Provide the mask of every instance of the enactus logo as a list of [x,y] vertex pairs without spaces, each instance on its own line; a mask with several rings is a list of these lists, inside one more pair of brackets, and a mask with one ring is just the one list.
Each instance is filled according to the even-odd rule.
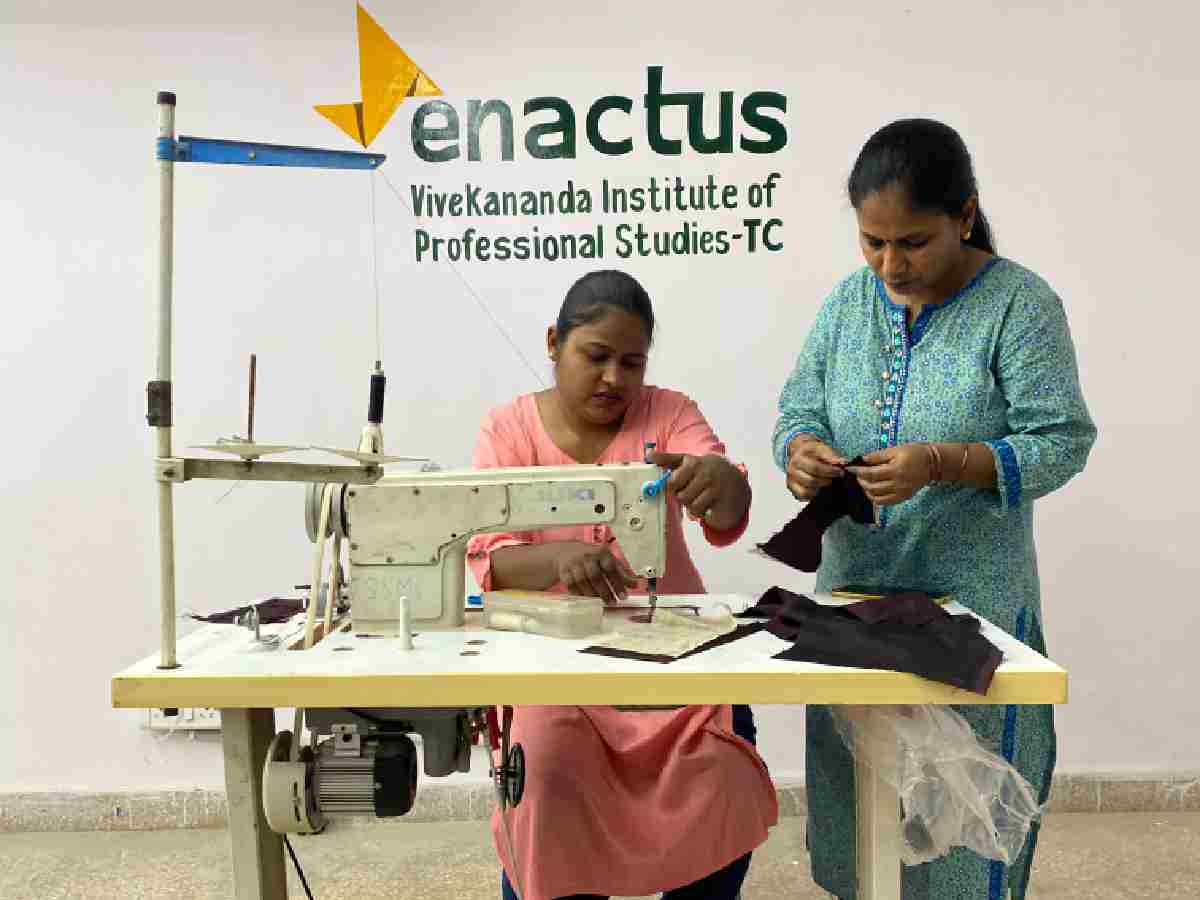
[[[787,97],[779,91],[755,90],[738,99],[735,92],[667,89],[663,65],[646,66],[644,93],[637,97],[606,93],[579,109],[562,96],[537,96],[519,103],[520,120],[505,98],[469,99],[460,107],[444,99],[426,100],[413,112],[409,144],[415,158],[425,163],[502,163],[516,160],[518,145],[531,160],[576,160],[583,151],[604,158],[641,153],[680,158],[742,153],[757,158],[777,153],[787,145]],[[536,224],[524,234],[485,235],[473,226],[447,238],[423,226],[414,229],[414,250],[417,262],[466,259],[475,261],[544,260],[661,255],[725,255],[741,245],[750,253],[782,250],[781,219],[756,214],[728,227],[704,228],[691,214],[773,209],[781,173],[772,171],[748,183],[720,182],[714,175],[651,177],[639,183],[612,183],[604,177],[594,189],[569,179],[556,189],[490,191],[469,180],[461,190],[438,190],[430,183],[410,185],[413,210],[418,216],[433,219],[505,217],[515,218],[609,214],[683,214],[690,217],[671,230],[654,229],[641,222],[598,223],[585,231],[546,235]],[[357,9],[362,101],[315,108],[363,147],[375,139],[406,97],[443,97],[441,89],[359,5]],[[685,110],[682,129],[671,130],[667,125],[673,107]],[[705,104],[715,103],[715,117]]]
[[[740,121],[735,129],[735,92],[719,92],[719,123],[714,134],[706,134],[704,124],[705,93],[701,92],[664,92],[663,66],[649,66],[646,71],[646,92],[641,98],[644,145],[658,155],[677,156],[683,154],[684,138],[664,132],[663,111],[673,106],[687,107],[685,140],[695,154],[726,154],[738,151],[771,155],[787,144],[787,129],[781,115],[786,112],[787,100],[782,93],[755,90],[740,102]],[[579,141],[579,120],[573,105],[559,96],[544,96],[525,100],[522,113],[527,117],[542,113],[553,113],[553,119],[525,126],[523,143],[528,156],[539,159],[572,159],[577,157]],[[426,162],[445,162],[462,157],[463,124],[457,108],[442,99],[424,103],[414,114],[411,130],[413,153]],[[507,161],[514,160],[514,120],[511,105],[501,99],[468,100],[465,126],[468,161],[484,160],[480,128],[490,116],[498,120],[498,146],[491,158]],[[633,118],[634,99],[614,94],[596,99],[585,111],[583,132],[587,143],[596,153],[619,157],[634,152],[637,144],[632,137],[614,138],[605,135],[605,119]],[[440,116],[436,125],[429,120]]]

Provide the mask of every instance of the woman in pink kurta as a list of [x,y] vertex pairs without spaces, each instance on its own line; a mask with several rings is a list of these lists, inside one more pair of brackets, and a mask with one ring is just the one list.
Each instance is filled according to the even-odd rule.
[[[499,811],[492,822],[495,843],[504,868],[503,896],[528,900],[664,893],[667,900],[733,900],[738,894],[753,849],[765,839],[778,814],[773,784],[754,747],[750,708],[725,706],[629,711],[608,707],[517,707],[513,722],[513,740],[524,745],[528,779],[521,804],[504,814],[513,845],[511,855]],[[647,441],[658,446],[654,461],[676,469],[668,486],[667,566],[658,586],[662,593],[703,593],[705,587],[689,555],[683,532],[682,510],[697,520],[707,541],[718,546],[734,543],[747,526],[750,494],[744,471],[725,460],[724,448],[692,400],[680,393],[642,383],[654,323],[649,298],[634,278],[607,270],[587,275],[573,286],[546,340],[556,375],[554,389],[520,397],[486,416],[473,459],[477,468],[642,461]],[[468,560],[481,587],[555,590],[596,595],[612,601],[640,587],[605,526],[570,526],[536,531],[481,535],[471,541]]]

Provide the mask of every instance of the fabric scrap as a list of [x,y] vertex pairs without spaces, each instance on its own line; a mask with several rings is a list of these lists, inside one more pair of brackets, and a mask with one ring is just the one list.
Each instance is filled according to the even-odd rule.
[[793,644],[773,658],[858,668],[871,668],[907,672],[985,696],[1004,654],[980,633],[980,620],[970,615],[951,615],[920,592],[840,607],[819,604],[809,598],[774,586],[743,616],[769,619],[765,627],[774,635]]
[[[865,494],[857,478],[847,473],[824,488],[806,505],[802,511],[766,542],[758,545],[758,549],[769,557],[804,572],[816,572],[820,565],[822,556],[822,542],[825,531],[837,520],[848,515],[858,524],[871,525],[875,522],[874,506]],[[862,457],[857,457],[849,464],[853,466],[864,465]]]
[[[260,624],[271,624],[285,622],[304,609],[304,601],[293,598],[271,598],[260,603],[253,604],[258,610]],[[216,624],[237,624],[241,618],[251,610],[251,604],[205,616],[194,615],[189,616],[194,620]]]

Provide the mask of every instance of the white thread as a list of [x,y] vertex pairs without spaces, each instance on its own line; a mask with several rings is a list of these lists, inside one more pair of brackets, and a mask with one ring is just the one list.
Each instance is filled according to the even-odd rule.
[[[452,261],[446,259],[446,265],[456,274],[476,303],[490,320],[495,328],[510,346],[517,356],[542,387],[546,386],[545,381],[522,352],[519,347],[486,305],[458,268]],[[376,170],[404,207],[417,222],[423,221],[408,204],[398,190],[387,177],[386,173]]]
[[375,170],[370,170],[370,177],[371,218],[372,224],[372,260],[375,296],[375,315],[376,361],[382,360],[381,345],[380,298],[378,262],[378,233],[376,211]]

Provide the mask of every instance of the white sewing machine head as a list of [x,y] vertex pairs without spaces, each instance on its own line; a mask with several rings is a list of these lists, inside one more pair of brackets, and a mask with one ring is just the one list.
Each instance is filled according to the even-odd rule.
[[661,476],[659,467],[643,463],[622,465],[538,467],[417,473],[386,477],[372,485],[343,486],[334,504],[333,523],[349,539],[352,619],[356,634],[397,635],[402,631],[402,598],[406,598],[411,628],[454,628],[464,623],[466,543],[471,536],[490,532],[528,530],[579,524],[605,525],[610,529],[636,576],[658,578],[665,572],[666,501],[663,494],[643,490]]

